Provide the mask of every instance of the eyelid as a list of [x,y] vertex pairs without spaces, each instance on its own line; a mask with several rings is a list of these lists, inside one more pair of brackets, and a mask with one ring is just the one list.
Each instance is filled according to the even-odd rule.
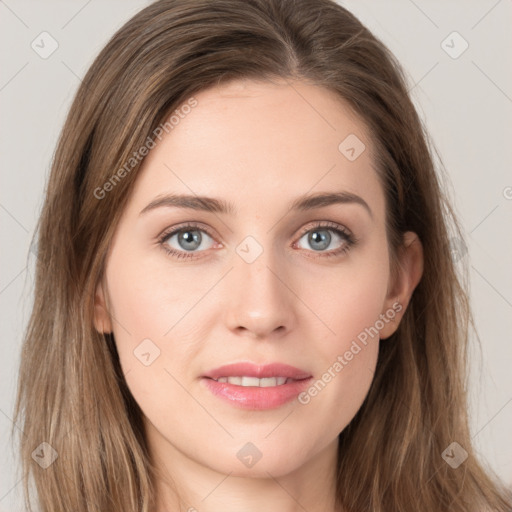
[[308,232],[316,228],[331,229],[336,230],[341,232],[347,236],[354,238],[354,241],[357,241],[351,231],[344,226],[339,224],[332,221],[324,221],[320,220],[318,221],[312,221],[302,228],[300,233],[299,238]]
[[212,238],[216,238],[217,236],[213,231],[213,230],[206,225],[199,222],[193,221],[186,221],[167,228],[162,231],[157,237],[158,241],[163,241],[172,235],[182,230],[191,229],[195,229],[200,230],[205,232]]

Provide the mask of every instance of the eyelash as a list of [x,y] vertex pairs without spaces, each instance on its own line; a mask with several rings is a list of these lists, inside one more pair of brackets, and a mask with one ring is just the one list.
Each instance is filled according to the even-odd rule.
[[[301,231],[297,241],[301,239],[308,232],[320,229],[325,229],[334,232],[339,235],[344,239],[345,243],[341,248],[326,252],[320,252],[319,256],[311,256],[314,257],[330,257],[339,256],[348,252],[351,248],[357,244],[359,240],[352,234],[343,227],[333,222],[325,221],[319,221],[312,226],[309,226]],[[189,230],[197,230],[205,232],[213,239],[215,238],[213,234],[209,229],[202,225],[191,222],[164,232],[158,239],[158,243],[167,254],[171,256],[179,259],[183,258],[187,259],[196,257],[196,252],[177,251],[171,248],[165,243],[169,238],[175,234]]]

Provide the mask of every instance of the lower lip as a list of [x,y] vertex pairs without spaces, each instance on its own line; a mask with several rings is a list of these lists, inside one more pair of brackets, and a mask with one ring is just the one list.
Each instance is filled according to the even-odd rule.
[[263,387],[247,387],[219,382],[210,378],[202,378],[202,380],[209,390],[215,395],[229,402],[234,406],[246,409],[260,410],[275,409],[296,398],[298,394],[306,388],[312,379],[310,376],[309,378],[291,382],[279,386]]

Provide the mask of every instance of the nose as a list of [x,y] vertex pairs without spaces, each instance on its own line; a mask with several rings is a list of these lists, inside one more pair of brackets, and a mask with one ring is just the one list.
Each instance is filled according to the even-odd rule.
[[270,249],[265,249],[256,260],[250,263],[245,261],[236,254],[234,256],[234,267],[227,277],[225,285],[228,297],[225,312],[225,322],[228,328],[236,334],[248,336],[254,338],[264,338],[281,337],[294,328],[297,320],[296,313],[296,307],[297,299],[293,293],[293,285],[289,273],[283,270],[284,265],[280,264],[272,255]]

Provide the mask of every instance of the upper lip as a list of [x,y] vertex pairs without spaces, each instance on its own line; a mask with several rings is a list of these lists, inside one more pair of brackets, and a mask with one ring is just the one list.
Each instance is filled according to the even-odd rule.
[[260,365],[250,362],[240,362],[221,366],[210,371],[202,376],[214,379],[222,377],[239,376],[244,376],[261,378],[278,377],[287,377],[295,380],[299,380],[311,377],[308,372],[286,364],[278,363],[273,363],[264,365]]

